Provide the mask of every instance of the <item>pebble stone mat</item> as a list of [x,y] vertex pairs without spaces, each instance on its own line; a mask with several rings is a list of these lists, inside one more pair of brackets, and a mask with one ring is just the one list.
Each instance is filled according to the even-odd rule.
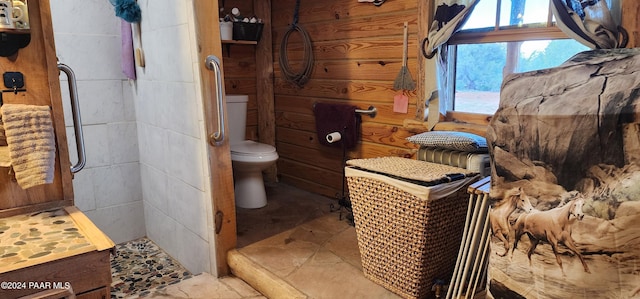
[[150,294],[153,290],[165,288],[166,286],[177,283],[185,279],[191,278],[192,274],[162,250],[148,238],[143,238],[116,245],[116,254],[111,256],[111,271],[112,275],[111,294],[111,299],[122,298],[142,298]]
[[28,215],[19,215],[0,219],[0,269],[28,261],[37,262],[41,260],[48,260],[49,255],[72,254],[92,250],[90,241],[84,236],[64,209],[57,209],[49,211],[38,212]]

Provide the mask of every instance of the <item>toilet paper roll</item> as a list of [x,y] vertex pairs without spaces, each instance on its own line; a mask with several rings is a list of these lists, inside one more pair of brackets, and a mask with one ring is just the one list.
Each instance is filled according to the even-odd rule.
[[330,143],[333,143],[341,140],[341,134],[338,132],[333,132],[327,135],[326,136],[326,141]]

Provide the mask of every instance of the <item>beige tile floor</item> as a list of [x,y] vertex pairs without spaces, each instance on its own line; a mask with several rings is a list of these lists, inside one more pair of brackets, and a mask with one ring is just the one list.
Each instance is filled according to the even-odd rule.
[[[273,236],[278,238],[280,234],[319,217],[327,215],[340,218],[340,212],[331,213],[331,204],[338,205],[336,200],[319,195],[310,193],[285,184],[275,183],[267,183],[266,188],[268,199],[268,205],[260,209],[237,209],[238,248],[242,248]],[[159,290],[155,290],[143,298],[173,298],[177,299],[186,298],[202,299],[207,298],[266,298],[242,280],[233,276],[221,278],[217,278],[207,273],[204,273]]]
[[355,229],[344,220],[339,220],[338,213],[332,213],[310,221],[274,236],[239,249],[240,253],[286,282],[310,298],[320,299],[339,298],[401,298],[364,277],[357,244]]
[[239,208],[236,210],[237,222],[237,247],[240,248],[293,228],[306,222],[330,213],[332,204],[337,205],[337,200],[305,191],[283,183],[267,183],[265,187],[268,199],[268,205],[259,209],[245,209]]
[[223,299],[266,298],[252,288],[239,278],[233,277],[229,277],[217,278],[207,273],[204,273],[182,281],[176,284],[170,285],[163,289],[155,290],[145,298],[196,299]]
[[[344,298],[401,298],[365,278],[362,271],[355,233],[355,229],[339,219],[336,212],[311,221],[271,237],[239,249],[239,252],[304,294],[309,298],[323,299]],[[199,275],[181,282],[153,292],[147,298],[266,298],[237,277],[226,277],[218,279],[206,273]]]
[[[306,298],[322,299],[347,298],[401,298],[364,277],[358,249],[355,228],[349,225],[342,212],[342,220],[339,212],[330,212],[329,205],[338,201],[303,191],[283,184],[267,184],[267,190],[269,205],[263,209],[253,210],[237,210],[238,231],[238,252],[262,268],[275,275],[278,279],[303,293]],[[152,292],[147,298],[266,298],[237,277],[226,277],[218,279],[205,273],[163,289]]]

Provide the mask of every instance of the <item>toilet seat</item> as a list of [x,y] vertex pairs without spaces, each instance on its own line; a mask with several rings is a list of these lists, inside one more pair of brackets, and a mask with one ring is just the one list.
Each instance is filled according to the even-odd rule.
[[261,161],[272,161],[278,159],[278,155],[276,151],[275,147],[267,144],[260,143],[250,140],[245,140],[237,143],[231,144],[231,157],[232,161],[256,162]]

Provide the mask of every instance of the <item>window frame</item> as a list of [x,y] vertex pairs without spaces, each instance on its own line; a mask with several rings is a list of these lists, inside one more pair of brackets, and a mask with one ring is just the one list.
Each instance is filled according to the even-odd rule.
[[[458,122],[487,125],[493,115],[485,114],[455,111],[454,109],[455,93],[455,78],[457,45],[464,44],[475,44],[505,42],[519,42],[539,40],[572,39],[559,29],[553,21],[550,9],[546,23],[529,24],[522,26],[499,26],[499,20],[497,17],[494,28],[468,29],[454,33],[447,43],[447,80],[451,83],[449,89],[444,91],[447,95],[446,99],[450,99],[450,101],[440,101],[440,105],[441,111],[446,111],[444,122]],[[499,15],[500,5],[499,1],[496,8],[497,15]]]

